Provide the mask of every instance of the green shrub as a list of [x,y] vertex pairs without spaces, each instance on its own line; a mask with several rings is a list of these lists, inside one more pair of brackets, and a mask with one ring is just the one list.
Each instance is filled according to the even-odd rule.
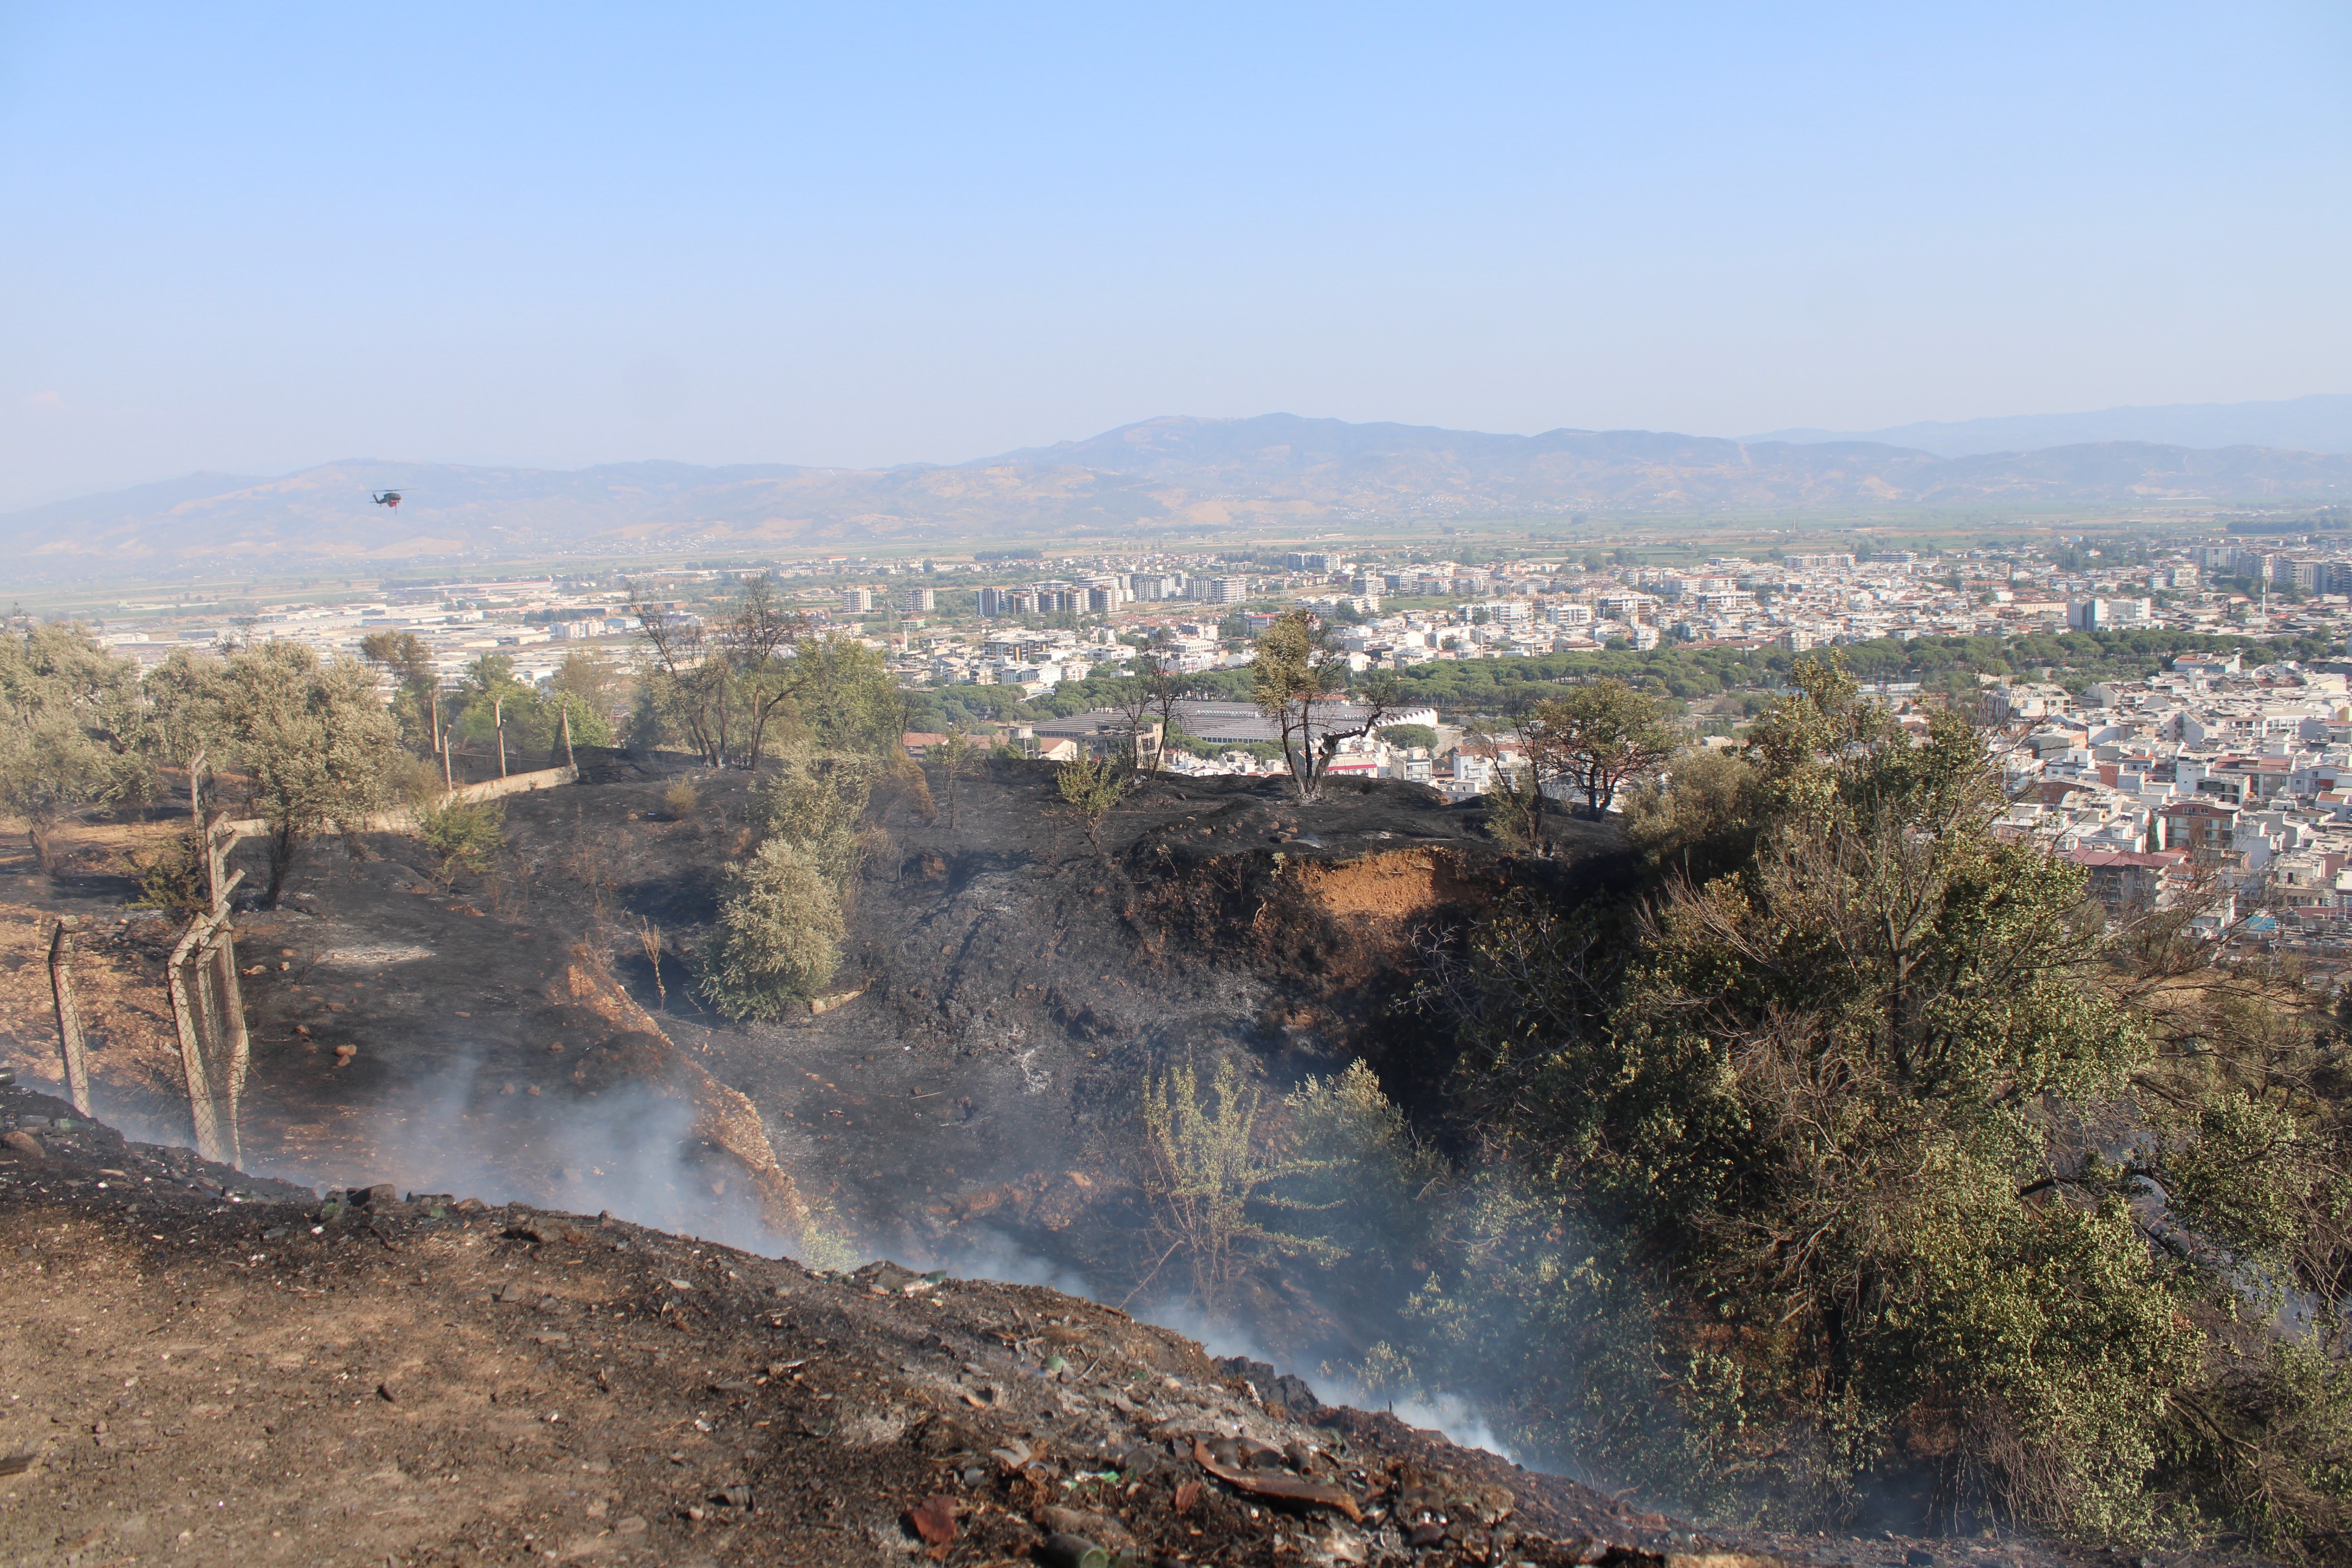
[[763,838],[780,838],[803,847],[837,889],[845,889],[858,867],[857,826],[870,800],[877,769],[864,757],[797,752],[785,755],[776,773],[754,793],[751,812],[753,826]]
[[448,789],[439,762],[403,752],[394,752],[384,763],[382,795],[384,801],[406,808],[415,818],[421,821],[443,802]]
[[698,803],[698,795],[690,781],[679,780],[669,786],[663,794],[662,802],[666,814],[674,820],[684,820],[693,813]]
[[1064,802],[1078,818],[1091,841],[1097,834],[1101,822],[1127,794],[1132,781],[1130,773],[1122,761],[1108,756],[1097,759],[1079,758],[1061,764],[1056,771],[1056,786]]
[[1310,1077],[1283,1100],[1286,1137],[1302,1168],[1286,1190],[1306,1208],[1322,1216],[1311,1226],[1316,1235],[1354,1263],[1390,1270],[1419,1255],[1438,1233],[1459,1184],[1451,1163],[1414,1135],[1400,1109],[1386,1097],[1372,1068],[1360,1059],[1331,1078]]
[[816,857],[807,847],[773,837],[730,871],[729,892],[719,910],[718,934],[702,978],[704,994],[719,1012],[731,1018],[774,1019],[823,994],[837,972],[845,928],[838,892]]
[[1209,1099],[1202,1096],[1193,1068],[1184,1065],[1147,1079],[1141,1109],[1144,1136],[1139,1176],[1169,1258],[1181,1254],[1190,1268],[1193,1297],[1207,1305],[1220,1301],[1254,1258],[1279,1257],[1334,1258],[1339,1249],[1298,1226],[1272,1224],[1268,1211],[1299,1212],[1312,1205],[1281,1192],[1281,1184],[1314,1172],[1314,1162],[1272,1151],[1260,1129],[1261,1095],[1243,1083],[1231,1059],[1222,1059],[1213,1072]]
[[487,869],[503,842],[503,805],[495,801],[471,803],[450,799],[425,813],[415,835],[435,858],[434,875],[446,888],[461,869],[478,874]]
[[184,828],[151,856],[130,856],[131,866],[140,883],[140,893],[129,901],[131,907],[159,910],[189,917],[210,910],[210,897],[203,853],[194,831]]

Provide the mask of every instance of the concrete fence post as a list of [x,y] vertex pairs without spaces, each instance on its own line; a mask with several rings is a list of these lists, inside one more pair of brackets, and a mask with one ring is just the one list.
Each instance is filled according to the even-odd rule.
[[228,900],[243,877],[242,870],[232,873],[215,892],[215,911],[196,915],[167,960],[167,983],[179,1039],[196,1151],[205,1160],[235,1166],[242,1158],[236,1119],[238,1095],[249,1050],[234,971],[234,950],[226,938]]
[[221,1134],[215,1100],[190,994],[190,977],[184,953],[176,951],[168,967],[167,979],[181,1045],[184,1075],[187,1089],[195,1147],[200,1157],[215,1163],[226,1163],[227,1151]]
[[88,1117],[91,1112],[85,1045],[71,970],[75,922],[72,917],[60,917],[49,948],[48,963],[64,1067],[70,1100],[76,1110]]
[[250,1063],[249,1036],[243,1012],[232,929],[225,923],[217,927],[210,942],[210,965],[216,994],[215,1015],[219,1025],[214,1037],[216,1061],[219,1070],[215,1080],[226,1108],[226,1141],[230,1152],[230,1163],[242,1168],[241,1127],[241,1098]]

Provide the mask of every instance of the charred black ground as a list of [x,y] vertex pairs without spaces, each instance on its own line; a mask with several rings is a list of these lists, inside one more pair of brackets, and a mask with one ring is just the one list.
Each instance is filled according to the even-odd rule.
[[[843,1562],[920,1549],[900,1515],[930,1494],[954,1499],[957,1562],[999,1561],[1034,1547],[1044,1507],[1086,1503],[1152,1547],[1234,1563],[1381,1552],[1381,1533],[1253,1502],[1193,1462],[1177,1426],[1260,1421],[1264,1408],[1193,1344],[1070,1294],[971,1278],[1032,1279],[1154,1311],[1132,1145],[1140,1081],[1153,1067],[1238,1058],[1276,1089],[1365,1057],[1408,1108],[1426,1102],[1450,1058],[1407,1000],[1417,956],[1525,877],[1616,887],[1631,870],[1609,829],[1562,823],[1568,853],[1540,868],[1497,853],[1479,812],[1406,784],[1340,785],[1309,806],[1265,782],[1151,780],[1090,836],[1061,807],[1050,768],[1003,763],[961,784],[954,809],[903,783],[877,795],[835,1004],[781,1025],[730,1025],[701,1005],[675,949],[716,913],[724,863],[750,845],[750,779],[604,754],[580,785],[511,799],[499,865],[443,885],[413,839],[314,847],[279,910],[239,918],[256,1059],[244,1112],[247,1177],[108,1135],[33,1126],[0,1194],[24,1307],[7,1327],[9,1391],[46,1402],[0,1445],[44,1457],[5,1516],[18,1558],[223,1561],[232,1541],[288,1562],[641,1552],[653,1561]],[[1319,1406],[1277,1432],[1327,1456],[1275,1467],[1394,1501],[1422,1484],[1459,1489],[1442,1550],[1466,1561],[1557,1561],[1689,1544],[1670,1522],[1377,1417]],[[163,1145],[184,1141],[157,981],[171,922],[122,909],[128,883],[89,876],[60,891],[123,994],[96,1038],[99,1110]],[[1276,1280],[1226,1307],[1239,1343],[1301,1346],[1282,1374],[1361,1352],[1345,1313]],[[908,1297],[812,1276],[777,1253],[825,1268],[883,1256],[964,1281]],[[1924,1545],[1779,1540],[1733,1545],[1891,1566]],[[47,1031],[19,986],[8,1058],[28,1080],[55,1071]],[[496,1213],[425,1201],[321,1209],[316,1192],[379,1184],[399,1193],[478,1194]],[[1991,1565],[2047,1553],[1986,1542],[1937,1551]],[[1499,1485],[1518,1500],[1482,1524],[1473,1490]],[[15,1112],[47,1121],[66,1108],[19,1097]],[[665,936],[660,980],[644,948],[648,923]],[[668,794],[684,775],[698,799],[681,814]]]
[[[10,1399],[0,1542],[17,1561],[893,1561],[928,1547],[907,1511],[938,1496],[957,1531],[941,1559],[981,1563],[1033,1555],[1055,1520],[1198,1561],[1567,1561],[1694,1549],[1688,1530],[1396,1422],[1308,1403],[1295,1371],[1216,1364],[1195,1343],[1071,1294],[971,1277],[1048,1279],[1117,1301],[1137,1279],[1142,1215],[1129,1147],[1140,1076],[1155,1064],[1239,1058],[1276,1087],[1365,1056],[1408,1105],[1446,1058],[1405,999],[1415,955],[1527,875],[1615,884],[1628,869],[1606,831],[1570,824],[1561,862],[1535,869],[1496,853],[1478,813],[1408,785],[1343,786],[1307,807],[1264,783],[1153,781],[1089,837],[1061,809],[1049,769],[1003,763],[961,785],[955,816],[903,785],[877,798],[837,1005],[783,1025],[730,1025],[700,1006],[674,955],[655,982],[643,921],[676,939],[710,920],[725,861],[749,845],[748,779],[696,771],[690,812],[666,800],[678,768],[599,757],[584,784],[511,800],[501,865],[444,887],[410,839],[313,849],[281,910],[240,919],[256,1056],[245,1117],[247,1165],[299,1189],[55,1122],[66,1107],[17,1090],[0,1215],[17,1306],[0,1342]],[[125,994],[98,1047],[99,1107],[163,1144],[186,1136],[138,981],[170,942],[169,922],[121,910],[122,886],[94,879],[68,894]],[[1190,1443],[1239,1431],[1286,1450],[1261,1477],[1343,1487],[1366,1520],[1274,1503],[1203,1468]],[[1741,1540],[1722,1548],[1858,1564],[2051,1562],[2023,1543]],[[1277,1283],[1228,1308],[1249,1341],[1351,1350],[1345,1314]],[[20,1001],[9,1060],[28,1076],[49,1068],[44,1030]],[[898,1268],[856,1278],[804,1269],[881,1257],[950,1274],[939,1289]],[[373,1203],[322,1205],[316,1192],[377,1184]]]
[[[681,820],[663,802],[677,770],[613,756],[583,785],[510,800],[507,862],[488,878],[439,889],[409,840],[373,838],[363,861],[322,846],[297,876],[282,912],[247,920],[256,1066],[247,1120],[248,1164],[324,1184],[359,1168],[420,1188],[466,1184],[745,1241],[788,1237],[804,1203],[826,1230],[866,1250],[961,1265],[985,1260],[1125,1295],[1143,1274],[1129,1142],[1144,1073],[1171,1063],[1243,1058],[1276,1088],[1368,1056],[1404,1098],[1446,1062],[1402,1000],[1415,940],[1460,923],[1523,870],[1496,853],[1476,808],[1452,808],[1418,785],[1343,784],[1309,806],[1266,782],[1156,780],[1138,788],[1091,839],[1061,806],[1049,767],[1002,763],[961,786],[954,814],[902,788],[880,796],[854,896],[840,1003],[820,1015],[774,1025],[730,1025],[702,1005],[674,953],[657,976],[640,939],[648,921],[675,946],[715,916],[723,863],[748,843],[748,779],[695,772],[698,803]],[[1583,853],[1544,875],[1590,878],[1617,869],[1606,833],[1572,824]],[[1310,1302],[1267,1300],[1262,1310],[1312,1313]]]

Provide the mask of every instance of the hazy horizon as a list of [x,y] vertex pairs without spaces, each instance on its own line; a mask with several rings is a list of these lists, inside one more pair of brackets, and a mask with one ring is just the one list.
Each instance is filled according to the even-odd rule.
[[418,7],[394,15],[14,7],[0,16],[0,185],[23,237],[0,263],[12,302],[0,372],[0,511],[206,470],[277,475],[352,456],[558,468],[649,459],[863,468],[964,461],[1176,413],[1230,418],[1272,411],[1522,435],[1565,427],[1738,436],[1790,427],[1864,430],[2064,410],[2281,399],[2339,391],[2352,329],[2335,260],[2348,248],[2352,17],[2315,3],[2233,7],[1991,7],[1956,20],[1833,6],[1795,19],[1738,8],[1206,11],[1151,18],[1030,7],[1011,23],[944,10],[882,13]]
[[[579,463],[542,462],[488,457],[429,458],[348,452],[273,473],[244,473],[217,466],[143,479],[100,491],[79,491],[0,508],[0,516],[34,510],[72,500],[172,485],[180,480],[214,477],[268,482],[319,468],[346,466],[380,466],[383,471],[375,482],[399,484],[401,468],[453,468],[576,473],[596,468],[676,464],[693,468],[803,468],[884,471],[893,468],[950,468],[971,465],[1020,451],[1039,452],[1062,445],[1083,446],[1090,439],[1129,427],[1124,426],[1008,450],[945,460],[917,458],[853,469],[853,466],[800,463],[787,458],[740,459],[706,463],[658,454],[635,457],[604,457]],[[2012,426],[2135,414],[2165,415],[2179,410],[2271,409],[2296,400],[2265,401],[2227,405],[2189,405],[2083,411],[2054,415],[1991,416],[1952,423],[1954,428]],[[1732,436],[1708,432],[1673,432],[1708,438],[1793,443],[1881,439],[1904,433],[1896,429],[1856,432],[1793,429]],[[2346,405],[2336,422],[2340,430],[2332,444],[2304,447],[2289,441],[2242,443],[2276,446],[2292,450],[2352,451],[2352,394],[2307,395],[2303,403],[2324,399]],[[1213,416],[1228,423],[1245,423],[1259,417],[1324,417],[1289,416],[1286,411],[1257,416]],[[1549,433],[1540,431],[1457,432],[1507,437],[1535,437]],[[1960,443],[1969,451],[2011,449],[1990,445]],[[1162,415],[1152,419],[1195,419],[1212,416]],[[2236,443],[2187,441],[2179,444],[2191,447]],[[1402,425],[1402,421],[1367,420],[1362,425]]]

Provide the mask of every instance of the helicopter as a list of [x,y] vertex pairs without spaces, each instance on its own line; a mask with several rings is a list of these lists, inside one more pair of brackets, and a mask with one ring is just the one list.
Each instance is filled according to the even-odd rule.
[[402,492],[396,489],[371,491],[373,502],[396,510],[403,499]]

